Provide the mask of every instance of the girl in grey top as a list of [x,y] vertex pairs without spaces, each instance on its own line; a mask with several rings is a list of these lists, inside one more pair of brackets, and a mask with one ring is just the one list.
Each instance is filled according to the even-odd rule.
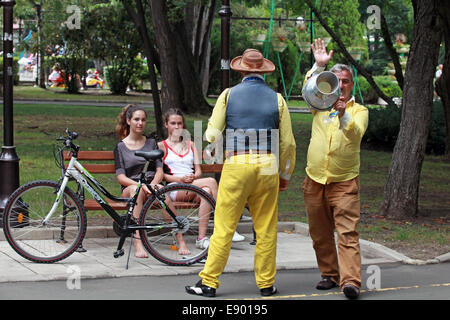
[[[146,161],[143,157],[137,157],[134,153],[138,150],[133,150],[128,148],[125,142],[119,141],[114,151],[115,161],[116,175],[125,174],[125,176],[135,181],[138,181],[141,173]],[[155,176],[157,168],[162,167],[162,163],[159,159],[156,161],[150,163],[148,170],[146,173],[146,179],[147,183],[151,183]],[[146,138],[143,148],[137,149],[140,151],[151,151],[159,148],[158,147],[155,140],[150,138]]]
[[[122,197],[130,198],[135,194],[140,173],[145,165],[145,159],[134,155],[136,150],[150,151],[158,148],[155,140],[148,138],[143,134],[145,127],[147,115],[145,110],[142,107],[133,105],[127,105],[118,116],[118,124],[116,127],[116,133],[120,141],[117,145],[114,151],[115,158],[116,176],[118,181],[123,188]],[[146,174],[147,184],[155,185],[159,188],[163,186],[160,184],[164,177],[161,161],[155,161],[151,166]],[[143,185],[138,197],[136,205],[133,211],[133,217],[138,220],[143,204],[151,194],[147,186]],[[148,255],[139,237],[139,233],[136,232],[134,238],[135,256],[138,258],[147,258]],[[182,234],[177,234],[179,254],[188,254],[190,253],[183,238]],[[171,199],[166,199],[168,206]]]

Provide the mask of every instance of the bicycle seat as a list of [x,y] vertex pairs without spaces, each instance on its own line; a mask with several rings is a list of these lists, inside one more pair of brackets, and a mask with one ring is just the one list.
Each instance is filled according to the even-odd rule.
[[149,152],[143,151],[136,151],[135,154],[137,156],[145,158],[147,161],[160,159],[163,157],[164,153],[162,150],[156,149],[158,150],[147,151]]

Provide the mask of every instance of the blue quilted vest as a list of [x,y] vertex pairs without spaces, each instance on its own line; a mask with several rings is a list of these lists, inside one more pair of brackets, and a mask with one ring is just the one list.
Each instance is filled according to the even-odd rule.
[[258,150],[271,151],[271,129],[279,129],[279,115],[277,94],[265,84],[263,80],[256,77],[250,77],[245,79],[242,83],[232,87],[228,99],[226,113],[226,145],[225,149],[228,151],[239,151]]

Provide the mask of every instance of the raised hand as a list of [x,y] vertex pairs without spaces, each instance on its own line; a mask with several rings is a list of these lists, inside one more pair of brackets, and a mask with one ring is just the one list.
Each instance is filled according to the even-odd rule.
[[328,64],[331,59],[333,53],[333,49],[328,53],[327,54],[326,47],[324,41],[320,38],[317,39],[315,39],[315,43],[311,45],[312,52],[313,52],[316,64],[320,67],[324,67]]

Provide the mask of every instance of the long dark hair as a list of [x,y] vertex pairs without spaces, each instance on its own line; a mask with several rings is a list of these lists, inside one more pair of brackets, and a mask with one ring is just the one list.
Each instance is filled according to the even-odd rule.
[[180,109],[176,108],[169,108],[164,114],[164,122],[167,124],[169,117],[173,115],[177,115],[182,117],[183,123],[183,129],[187,128],[186,127],[186,125],[184,115],[182,111]]
[[141,106],[130,104],[128,104],[128,105],[124,107],[119,115],[118,114],[117,120],[117,124],[115,130],[117,136],[119,140],[121,140],[128,136],[130,132],[130,128],[127,122],[127,119],[131,119],[134,112],[138,111],[140,110],[144,112],[147,118],[147,113],[145,109]]

